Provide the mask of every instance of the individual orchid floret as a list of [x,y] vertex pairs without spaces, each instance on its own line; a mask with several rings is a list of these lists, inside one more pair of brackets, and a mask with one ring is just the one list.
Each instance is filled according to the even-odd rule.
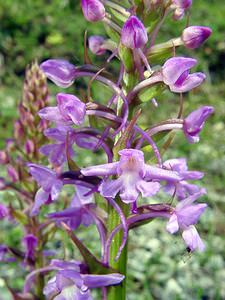
[[193,204],[194,201],[202,195],[206,193],[204,189],[196,193],[181,201],[178,204],[174,210],[167,224],[167,230],[172,234],[176,233],[180,229],[183,231],[182,236],[188,248],[192,251],[197,249],[200,251],[204,251],[204,245],[196,229],[193,225],[195,225],[206,208],[207,204],[203,203],[199,204]]
[[3,219],[9,215],[9,212],[8,208],[4,205],[0,203],[0,220]]
[[87,194],[89,190],[85,187],[81,186],[76,186],[76,192],[69,208],[59,212],[50,213],[47,217],[54,220],[58,223],[63,222],[67,224],[72,230],[74,230],[80,226],[81,224],[85,226],[86,227],[92,224],[93,223],[93,219],[90,213],[89,212],[89,206],[93,204],[93,194],[89,195],[85,195]]
[[169,59],[165,62],[165,63],[162,68],[162,75],[164,83],[168,85],[171,91],[177,93],[182,93],[187,92],[193,89],[198,86],[203,82],[206,77],[204,73],[196,72],[198,73],[189,74],[190,69],[197,64],[197,60],[191,58],[181,57],[174,57]]
[[122,29],[121,34],[121,43],[128,48],[135,49],[141,48],[147,44],[148,38],[147,32],[144,26],[140,20],[135,16],[132,16],[128,18],[128,19],[125,23]]
[[83,122],[85,117],[86,111],[86,105],[75,96],[70,94],[59,93],[56,97],[57,99],[57,107],[46,107],[40,110],[39,112],[39,116],[43,119],[66,125],[70,125],[74,123],[76,125],[81,125]]
[[32,259],[33,261],[35,254],[35,249],[36,249],[38,244],[38,240],[37,237],[32,234],[27,234],[23,239],[23,243],[26,249],[26,251],[25,258],[28,259]]
[[40,67],[47,77],[48,78],[52,81],[58,86],[65,88],[66,88],[72,85],[76,76],[76,69],[74,65],[69,63],[68,61],[60,59],[50,59],[48,60],[43,62],[40,66]]
[[104,43],[105,39],[101,36],[94,35],[94,36],[89,37],[88,42],[89,48],[93,54],[99,55],[103,55],[106,51],[106,49],[104,47]]
[[187,163],[185,158],[179,158],[177,159],[171,159],[164,162],[163,165],[166,169],[175,171],[176,172],[182,177],[182,180],[174,183],[175,182],[170,182],[168,181],[166,186],[164,187],[164,191],[168,193],[172,196],[172,195],[176,194],[176,195],[179,201],[185,198],[190,195],[194,194],[200,191],[200,187],[196,185],[188,183],[187,180],[197,180],[201,179],[204,175],[204,173],[197,171],[188,171],[188,168]]
[[73,146],[74,141],[73,134],[73,129],[68,126],[58,126],[54,128],[49,128],[44,131],[44,135],[49,138],[53,139],[57,141],[57,143],[49,144],[42,146],[39,150],[43,155],[48,156],[49,162],[54,166],[61,166],[67,159],[68,154],[70,156],[68,157],[73,157],[74,153]]
[[184,119],[183,129],[186,137],[190,143],[195,143],[199,141],[199,134],[203,128],[204,125],[207,118],[214,112],[214,108],[210,106],[203,106],[192,112]]
[[49,204],[57,199],[61,190],[63,186],[62,182],[58,177],[56,173],[48,168],[43,166],[31,163],[28,164],[29,171],[32,176],[37,182],[40,187],[41,187],[37,192],[35,196],[35,202],[31,212],[32,217],[33,216],[38,214],[41,206],[44,204]]
[[103,287],[120,284],[124,278],[124,276],[118,273],[107,274],[103,275],[92,275],[82,272],[85,266],[78,262],[74,261],[69,262],[57,260],[52,260],[51,266],[55,267],[57,271],[56,276],[49,280],[43,291],[47,299],[51,299],[54,297],[55,300],[67,299],[68,300],[91,300],[93,299],[90,292],[90,289]]
[[96,22],[101,20],[104,19],[105,15],[105,8],[101,1],[97,0],[82,0],[81,3],[82,9],[84,16],[88,21],[92,22]]
[[199,47],[204,43],[206,39],[208,39],[212,32],[211,28],[203,26],[190,26],[186,28],[185,28],[182,34],[182,36],[181,38],[185,46],[186,47],[192,49],[198,48]]
[[120,159],[121,160],[117,162],[89,167],[81,170],[82,174],[86,176],[90,176],[94,175],[99,176],[104,176],[117,175],[119,179],[113,180],[108,179],[103,181],[99,188],[101,194],[105,197],[110,197],[115,198],[116,194],[120,192],[120,196],[122,200],[126,203],[131,203],[136,201],[140,193],[141,193],[143,197],[150,197],[154,195],[158,192],[160,188],[160,184],[154,181],[169,180],[176,181],[181,180],[181,177],[175,172],[152,166],[145,164],[144,159],[144,155],[142,151],[133,149],[125,149],[120,151],[119,150]]

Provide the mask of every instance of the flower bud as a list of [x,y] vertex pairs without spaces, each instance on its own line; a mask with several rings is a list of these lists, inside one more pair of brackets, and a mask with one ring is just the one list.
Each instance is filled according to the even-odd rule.
[[35,149],[35,146],[33,141],[29,139],[30,140],[27,140],[24,146],[25,150],[25,151],[28,155],[34,153]]
[[210,106],[203,106],[192,112],[184,119],[184,123],[183,127],[184,133],[186,137],[190,143],[195,143],[199,141],[199,134],[203,128],[204,125],[207,118],[214,112],[214,108]]
[[4,205],[0,203],[0,220],[6,217],[9,213],[8,208]]
[[105,9],[103,4],[98,0],[82,0],[81,3],[82,9],[84,16],[88,21],[92,22],[96,22],[102,20],[105,16]]
[[17,171],[13,166],[9,165],[7,168],[7,172],[9,177],[10,177],[12,182],[15,182],[19,180],[19,175]]
[[8,153],[5,151],[0,151],[0,164],[2,164],[3,165],[8,163],[9,161]]
[[23,243],[26,248],[26,258],[34,259],[35,251],[36,248],[38,244],[38,239],[32,234],[27,234],[23,239]]
[[141,48],[147,43],[148,39],[147,32],[144,26],[140,20],[135,16],[131,16],[125,23],[122,29],[121,34],[121,43],[127,47],[128,48],[134,49]]
[[72,85],[75,78],[76,70],[75,66],[71,64],[65,60],[57,59],[49,59],[41,64],[40,67],[47,77],[51,80],[58,86],[65,88],[66,88]]
[[100,36],[94,35],[96,36],[91,36],[88,40],[89,48],[91,51],[93,53],[97,55],[103,55],[106,51],[103,46],[104,42],[104,38]]
[[201,26],[191,26],[186,28],[185,28],[182,34],[182,36],[181,38],[185,46],[186,47],[192,49],[198,48],[199,47],[203,44],[206,39],[208,39],[212,32],[212,31],[209,27]]

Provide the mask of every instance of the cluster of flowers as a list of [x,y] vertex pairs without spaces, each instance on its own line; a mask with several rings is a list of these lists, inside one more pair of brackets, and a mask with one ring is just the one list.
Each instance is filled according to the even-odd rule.
[[[198,48],[211,34],[210,28],[201,26],[191,26],[184,29],[181,37],[156,45],[155,40],[161,25],[167,15],[171,12],[176,20],[182,18],[191,5],[191,1],[144,1],[134,1],[128,9],[114,1],[82,0],[81,4],[84,16],[90,22],[103,21],[111,37],[107,40],[100,36],[91,36],[88,41],[90,51],[98,56],[112,52],[107,62],[114,58],[120,60],[121,66],[118,82],[111,80],[109,74],[89,64],[77,67],[63,59],[50,59],[42,63],[40,67],[47,77],[59,87],[66,88],[72,85],[77,78],[88,77],[93,81],[98,81],[112,90],[112,96],[107,102],[99,103],[93,101],[90,96],[82,101],[75,95],[63,93],[56,94],[57,105],[41,107],[38,114],[44,125],[53,122],[56,126],[44,129],[45,137],[53,139],[55,143],[43,145],[39,148],[40,153],[47,157],[51,168],[32,162],[27,163],[29,172],[38,184],[39,188],[35,196],[34,202],[27,213],[33,218],[37,218],[43,205],[49,205],[59,198],[64,185],[75,185],[75,194],[69,206],[63,210],[47,214],[49,221],[63,227],[72,237],[82,254],[88,251],[72,232],[81,225],[87,226],[96,223],[102,245],[102,260],[94,258],[100,271],[96,271],[88,258],[84,255],[85,262],[53,260],[50,264],[32,272],[27,278],[24,289],[25,294],[30,291],[37,273],[56,272],[55,276],[46,285],[42,293],[49,299],[92,299],[89,289],[102,287],[104,292],[104,287],[120,284],[124,279],[124,275],[119,273],[110,262],[114,259],[118,260],[127,242],[128,231],[133,228],[155,218],[164,218],[168,220],[166,227],[167,231],[173,234],[180,230],[185,243],[189,251],[204,250],[204,245],[195,226],[208,204],[194,202],[207,192],[188,180],[199,180],[205,175],[201,172],[188,170],[186,158],[174,158],[163,162],[154,138],[158,133],[169,133],[173,130],[182,130],[188,143],[196,143],[206,120],[214,111],[213,107],[205,106],[199,107],[185,118],[169,119],[157,124],[151,124],[144,131],[137,123],[140,112],[138,108],[144,91],[153,89],[156,85],[160,87],[160,95],[166,87],[173,93],[185,93],[199,86],[205,80],[205,74],[199,72],[190,74],[190,70],[198,63],[194,58],[173,56],[165,61],[165,53],[175,52],[176,47],[183,46],[190,49]],[[106,153],[107,163],[85,167],[80,167],[74,161],[74,145],[95,152],[100,148]],[[164,203],[141,205],[138,197],[150,198],[158,194],[161,190],[178,200],[177,207]],[[107,204],[116,211],[120,220],[113,229],[109,224],[112,220],[107,221],[107,211],[99,208],[95,201],[96,193],[100,194]],[[31,234],[26,237],[29,258],[35,259],[38,241],[37,235]],[[117,233],[120,229],[124,232],[116,257],[111,257],[110,251]],[[144,158],[146,142],[150,145],[156,164],[146,164]],[[159,18],[157,24],[152,27],[147,21],[151,11]],[[0,218],[4,218],[8,213],[8,208],[0,204]],[[162,60],[162,66],[154,65],[155,56]],[[98,121],[95,127],[89,125],[93,119]],[[70,170],[64,170],[67,162]],[[92,257],[91,252],[87,256]]]

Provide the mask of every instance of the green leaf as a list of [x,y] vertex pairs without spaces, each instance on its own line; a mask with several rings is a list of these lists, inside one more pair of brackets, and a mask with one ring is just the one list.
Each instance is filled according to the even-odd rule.
[[156,83],[158,84],[154,84],[154,86],[145,88],[145,89],[141,91],[138,95],[141,102],[147,102],[151,100],[151,99],[159,96],[164,92],[166,88],[164,84],[162,83]]

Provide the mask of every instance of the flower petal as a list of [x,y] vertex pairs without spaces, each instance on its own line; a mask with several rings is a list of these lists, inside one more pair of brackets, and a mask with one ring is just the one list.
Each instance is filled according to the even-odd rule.
[[118,162],[115,162],[113,163],[104,164],[100,165],[92,166],[85,168],[81,169],[81,173],[85,176],[106,176],[115,175],[117,172],[117,168],[119,163]]
[[151,197],[157,193],[160,189],[160,184],[156,182],[147,182],[143,180],[141,180],[137,182],[136,187],[141,193],[143,197]]
[[166,227],[167,231],[171,233],[172,234],[178,231],[179,230],[179,226],[177,217],[175,213],[173,213],[170,218],[168,222]]
[[189,91],[195,88],[200,85],[204,81],[206,77],[204,73],[198,72],[199,73],[194,73],[189,75],[184,81],[181,85],[171,85],[169,86],[171,91],[173,92],[180,93],[184,93]]
[[62,123],[63,124],[69,123],[70,122],[65,119],[64,119],[59,110],[58,107],[46,107],[42,109],[38,112],[38,114],[42,120],[43,119],[54,122],[58,123]]
[[34,216],[38,214],[41,206],[49,201],[49,196],[50,196],[48,192],[46,192],[42,189],[39,189],[36,194],[35,197],[35,201],[33,207],[31,211],[31,216]]
[[193,226],[189,226],[189,228],[183,231],[182,236],[187,246],[188,247],[189,247],[191,251],[195,251],[197,249],[201,252],[203,252],[205,248],[205,246],[198,233],[195,227]]
[[125,277],[125,276],[118,273],[111,273],[113,274],[101,275],[88,275],[90,274],[81,275],[85,285],[90,288],[96,288],[108,286],[120,284],[122,282]]
[[145,179],[149,180],[150,179],[162,180],[169,181],[178,181],[182,179],[182,178],[177,172],[168,170],[161,168],[152,166],[145,164],[146,173],[145,175]]
[[120,179],[116,179],[118,180],[111,180],[103,181],[99,188],[99,190],[102,196],[106,197],[110,197],[115,198],[115,197],[120,190],[122,189],[123,185],[123,181]]

